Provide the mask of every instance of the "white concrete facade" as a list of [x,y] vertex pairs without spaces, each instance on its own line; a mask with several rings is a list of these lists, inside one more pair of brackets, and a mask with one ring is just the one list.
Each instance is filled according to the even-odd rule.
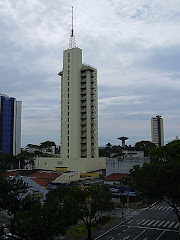
[[63,71],[59,74],[61,77],[61,158],[64,159],[72,158],[70,159],[85,158],[98,158],[98,118],[97,95],[97,70],[87,65],[82,64],[82,50],[78,48],[72,48],[64,51],[63,58]]
[[151,160],[147,157],[144,157],[144,152],[142,151],[122,151],[127,154],[126,155],[122,157],[116,158],[106,158],[106,176],[108,176],[113,173],[129,174],[129,170],[133,168],[133,166],[138,165],[141,167],[142,167],[144,163],[149,163],[150,161]]
[[106,158],[89,158],[91,159],[86,158],[82,158],[70,159],[72,158],[66,159],[52,157],[52,158],[41,157],[37,157],[35,164],[35,168],[38,169],[46,170],[50,170],[57,171],[55,170],[61,171],[60,168],[65,169],[66,167],[68,171],[77,171],[82,173],[98,171],[106,168]]
[[93,171],[105,168],[105,158],[99,159],[98,140],[98,111],[97,88],[97,71],[94,67],[82,63],[82,50],[76,47],[74,48],[65,50],[63,53],[63,70],[59,74],[61,77],[61,158],[63,165],[68,167],[68,170],[77,171],[83,170],[83,172]]
[[157,147],[164,146],[164,134],[163,121],[162,117],[158,115],[159,116],[153,117],[151,119],[151,131],[152,141]]
[[14,127],[13,144],[13,155],[17,156],[17,155],[21,153],[21,116],[22,102],[20,101],[15,101],[14,104]]

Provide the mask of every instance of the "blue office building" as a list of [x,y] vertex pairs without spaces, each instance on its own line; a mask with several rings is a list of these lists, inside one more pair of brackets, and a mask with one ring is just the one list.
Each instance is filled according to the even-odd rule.
[[16,101],[16,99],[0,93],[0,152],[9,154],[18,155],[21,151],[21,110],[22,102],[20,101]]

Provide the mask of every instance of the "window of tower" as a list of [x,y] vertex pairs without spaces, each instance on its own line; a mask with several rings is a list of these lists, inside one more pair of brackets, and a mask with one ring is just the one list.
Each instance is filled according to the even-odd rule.
[[68,69],[68,76],[70,72]]
[[68,59],[70,57],[70,53],[68,53]]

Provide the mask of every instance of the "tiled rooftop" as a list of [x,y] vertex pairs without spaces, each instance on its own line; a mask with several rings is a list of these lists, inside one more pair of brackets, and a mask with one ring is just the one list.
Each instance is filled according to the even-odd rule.
[[105,181],[122,181],[124,177],[125,178],[129,176],[129,174],[122,174],[118,173],[114,173],[110,175],[105,177],[104,178]]
[[36,172],[29,176],[32,180],[42,186],[46,186],[50,183],[52,182],[57,178],[62,175],[62,174],[54,172]]

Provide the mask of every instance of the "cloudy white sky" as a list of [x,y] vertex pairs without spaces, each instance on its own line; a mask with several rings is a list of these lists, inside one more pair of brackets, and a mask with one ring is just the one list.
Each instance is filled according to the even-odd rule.
[[99,146],[103,146],[108,142],[119,144],[117,137],[126,136],[130,138],[127,143],[132,145],[139,140],[151,140],[150,120],[152,116],[160,115],[164,118],[165,138],[166,142],[170,141],[180,134],[180,33],[180,0],[174,0],[64,0],[0,0],[0,92],[16,98],[23,102],[22,117],[22,146],[25,147],[29,143],[38,144],[43,141],[50,140],[55,141],[59,146],[60,140],[60,80],[57,74],[62,68],[62,51],[68,48],[70,29],[70,6],[74,5],[75,33],[77,46],[83,49],[83,61],[98,68],[99,115]]

